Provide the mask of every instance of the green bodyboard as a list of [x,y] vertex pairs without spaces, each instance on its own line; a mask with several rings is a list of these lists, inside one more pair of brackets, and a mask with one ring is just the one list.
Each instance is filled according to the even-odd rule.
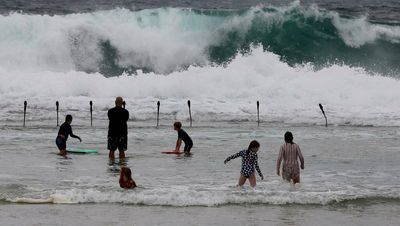
[[68,148],[66,151],[70,153],[81,153],[85,154],[86,153],[98,153],[97,150],[91,149],[86,149],[72,148]]

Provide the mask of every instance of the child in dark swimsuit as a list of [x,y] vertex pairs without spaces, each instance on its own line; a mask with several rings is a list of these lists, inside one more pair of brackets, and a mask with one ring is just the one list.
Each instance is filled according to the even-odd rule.
[[57,146],[60,151],[60,155],[66,157],[66,142],[69,136],[69,135],[74,138],[79,139],[80,143],[82,141],[80,137],[73,134],[71,125],[70,125],[72,122],[72,116],[70,115],[66,115],[65,122],[60,126],[57,137],[56,138],[56,144]]
[[135,182],[132,178],[131,173],[132,175],[130,168],[126,167],[122,167],[120,172],[120,176],[119,183],[121,188],[134,188],[136,187],[136,183]]
[[240,176],[238,185],[241,186],[245,183],[248,178],[249,181],[251,186],[255,188],[256,184],[255,168],[261,178],[262,181],[263,179],[263,175],[258,165],[258,158],[257,153],[259,149],[260,145],[256,140],[252,140],[247,150],[243,150],[234,155],[230,156],[224,161],[224,165],[225,164],[232,159],[234,159],[238,157],[242,157],[241,175]]
[[174,128],[174,130],[176,130],[178,134],[178,138],[176,143],[175,152],[179,152],[180,151],[180,147],[182,143],[182,140],[185,144],[184,149],[184,153],[187,154],[189,154],[191,149],[193,145],[193,142],[190,136],[181,128],[182,126],[181,122],[178,121],[173,124]]

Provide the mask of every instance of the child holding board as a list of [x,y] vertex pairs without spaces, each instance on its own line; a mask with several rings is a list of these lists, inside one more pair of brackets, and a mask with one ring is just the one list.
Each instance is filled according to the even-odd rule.
[[193,145],[193,142],[190,136],[182,129],[182,125],[181,122],[178,121],[173,124],[174,128],[175,131],[176,129],[178,136],[178,138],[176,143],[175,152],[178,153],[180,152],[180,148],[182,143],[182,140],[185,144],[184,149],[184,153],[186,154],[190,154],[190,151]]

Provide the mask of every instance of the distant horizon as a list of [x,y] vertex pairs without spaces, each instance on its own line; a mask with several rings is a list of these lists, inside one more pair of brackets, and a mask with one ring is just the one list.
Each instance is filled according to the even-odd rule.
[[199,9],[247,9],[251,7],[262,5],[267,7],[272,6],[283,6],[298,2],[302,5],[307,6],[314,4],[322,8],[339,12],[344,15],[360,16],[367,15],[374,21],[400,24],[398,15],[400,12],[400,2],[396,2],[391,0],[360,0],[355,2],[343,0],[251,0],[246,1],[236,0],[226,0],[222,1],[212,0],[194,0],[190,1],[184,0],[149,0],[145,1],[137,0],[88,0],[63,1],[61,0],[56,1],[50,0],[38,0],[34,1],[26,0],[19,0],[17,1],[8,1],[0,3],[0,14],[7,14],[10,12],[22,12],[32,14],[66,14],[92,12],[100,10],[107,10],[119,8],[123,8],[133,10],[151,9],[165,7],[177,7]]

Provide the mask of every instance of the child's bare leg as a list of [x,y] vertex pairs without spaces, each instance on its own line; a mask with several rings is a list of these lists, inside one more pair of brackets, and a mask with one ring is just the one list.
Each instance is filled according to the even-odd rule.
[[246,177],[245,177],[242,175],[240,175],[239,182],[238,181],[238,186],[243,186],[246,181]]
[[61,151],[60,149],[60,155],[64,157],[66,157],[67,153],[66,154],[66,149],[62,149]]
[[255,187],[256,185],[256,177],[254,173],[249,177],[249,180],[251,187]]

